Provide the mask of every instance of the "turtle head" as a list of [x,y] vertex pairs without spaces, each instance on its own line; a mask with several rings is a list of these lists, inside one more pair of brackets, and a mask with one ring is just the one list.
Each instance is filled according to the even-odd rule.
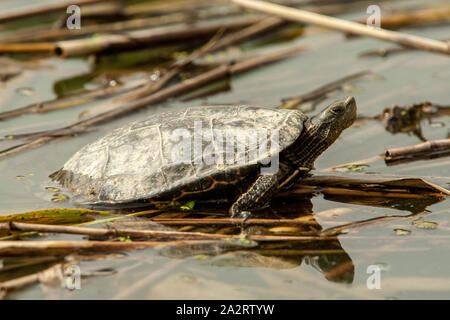
[[343,100],[337,101],[330,105],[317,115],[311,118],[307,127],[308,132],[320,138],[327,148],[338,138],[342,131],[352,125],[356,118],[356,110],[357,110],[355,98],[351,96]]
[[330,105],[317,115],[311,118],[305,122],[305,129],[298,144],[294,147],[296,150],[292,152],[292,158],[295,156],[294,162],[297,166],[302,167],[312,168],[316,158],[324,151],[338,138],[342,131],[352,125],[356,118],[356,103],[354,97],[349,97],[344,100],[337,101]]

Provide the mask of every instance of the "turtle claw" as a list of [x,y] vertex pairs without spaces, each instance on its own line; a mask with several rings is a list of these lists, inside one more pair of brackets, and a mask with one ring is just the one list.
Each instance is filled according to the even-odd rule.
[[242,223],[243,222],[244,222],[250,217],[251,213],[250,211],[233,211],[231,217],[234,219],[243,219]]

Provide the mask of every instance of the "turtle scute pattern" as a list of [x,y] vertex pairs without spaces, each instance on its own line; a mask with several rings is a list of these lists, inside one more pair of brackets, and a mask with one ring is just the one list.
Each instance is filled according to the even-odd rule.
[[[243,156],[247,157],[247,164],[237,163],[232,164],[195,162],[193,145],[191,163],[172,162],[172,154],[175,143],[172,136],[175,129],[186,129],[193,141],[194,125],[201,123],[203,133],[211,132],[208,139],[202,139],[202,156],[227,158],[227,149],[218,150],[211,144],[212,129],[223,133],[229,130],[254,130],[265,129],[272,133],[276,131],[279,135],[279,150],[283,150],[299,136],[303,129],[303,122],[308,118],[297,110],[279,110],[246,106],[237,106],[222,105],[189,108],[183,111],[163,113],[151,116],[147,119],[131,123],[115,130],[81,149],[68,160],[62,169],[54,173],[51,177],[69,189],[76,195],[88,197],[91,202],[131,202],[150,198],[163,194],[169,194],[174,190],[180,190],[188,186],[190,190],[200,192],[212,185],[217,180],[232,183],[246,177],[238,177],[258,168],[258,164],[262,159],[257,153],[253,153],[246,147]],[[237,145],[243,142],[237,139]]]

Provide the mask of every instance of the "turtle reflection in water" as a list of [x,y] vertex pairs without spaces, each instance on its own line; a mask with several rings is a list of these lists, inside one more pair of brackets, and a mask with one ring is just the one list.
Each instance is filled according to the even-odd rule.
[[[113,131],[96,141],[84,147],[68,160],[62,169],[49,176],[72,191],[75,195],[85,197],[84,203],[94,205],[130,207],[156,201],[195,199],[196,200],[227,199],[233,201],[230,210],[232,216],[240,215],[247,216],[249,211],[266,206],[269,201],[277,191],[305,175],[313,166],[315,159],[337,139],[343,130],[351,126],[356,117],[356,102],[353,97],[333,103],[316,116],[309,118],[298,110],[279,110],[247,106],[208,106],[189,108],[183,111],[162,113],[141,121],[135,122]],[[182,128],[195,140],[197,126],[206,129],[202,131],[214,132],[209,141],[201,139],[202,159],[229,159],[228,149],[214,144],[215,133],[221,133],[224,137],[229,130],[265,130],[277,133],[278,148],[271,148],[269,153],[256,152],[247,145],[241,148],[239,138],[236,142],[236,150],[246,150],[240,155],[247,161],[221,162],[197,161],[194,151],[189,157],[189,163],[182,161],[173,161],[173,149],[178,146],[178,141],[174,143],[173,134]],[[278,159],[276,170],[264,173],[264,164],[268,157]],[[272,143],[273,135],[267,141]],[[235,157],[235,148],[231,150]]]

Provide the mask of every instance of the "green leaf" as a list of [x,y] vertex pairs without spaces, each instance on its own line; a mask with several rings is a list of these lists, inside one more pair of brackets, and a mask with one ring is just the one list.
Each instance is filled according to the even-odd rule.
[[195,205],[195,201],[191,201],[184,204],[185,205],[180,206],[180,209],[183,210],[189,211],[193,210],[193,209]]
[[117,239],[121,242],[132,242],[132,238],[131,240],[130,236],[126,236],[128,237],[120,237]]
[[250,240],[244,238],[240,238],[239,240],[242,244],[249,245],[251,243]]

